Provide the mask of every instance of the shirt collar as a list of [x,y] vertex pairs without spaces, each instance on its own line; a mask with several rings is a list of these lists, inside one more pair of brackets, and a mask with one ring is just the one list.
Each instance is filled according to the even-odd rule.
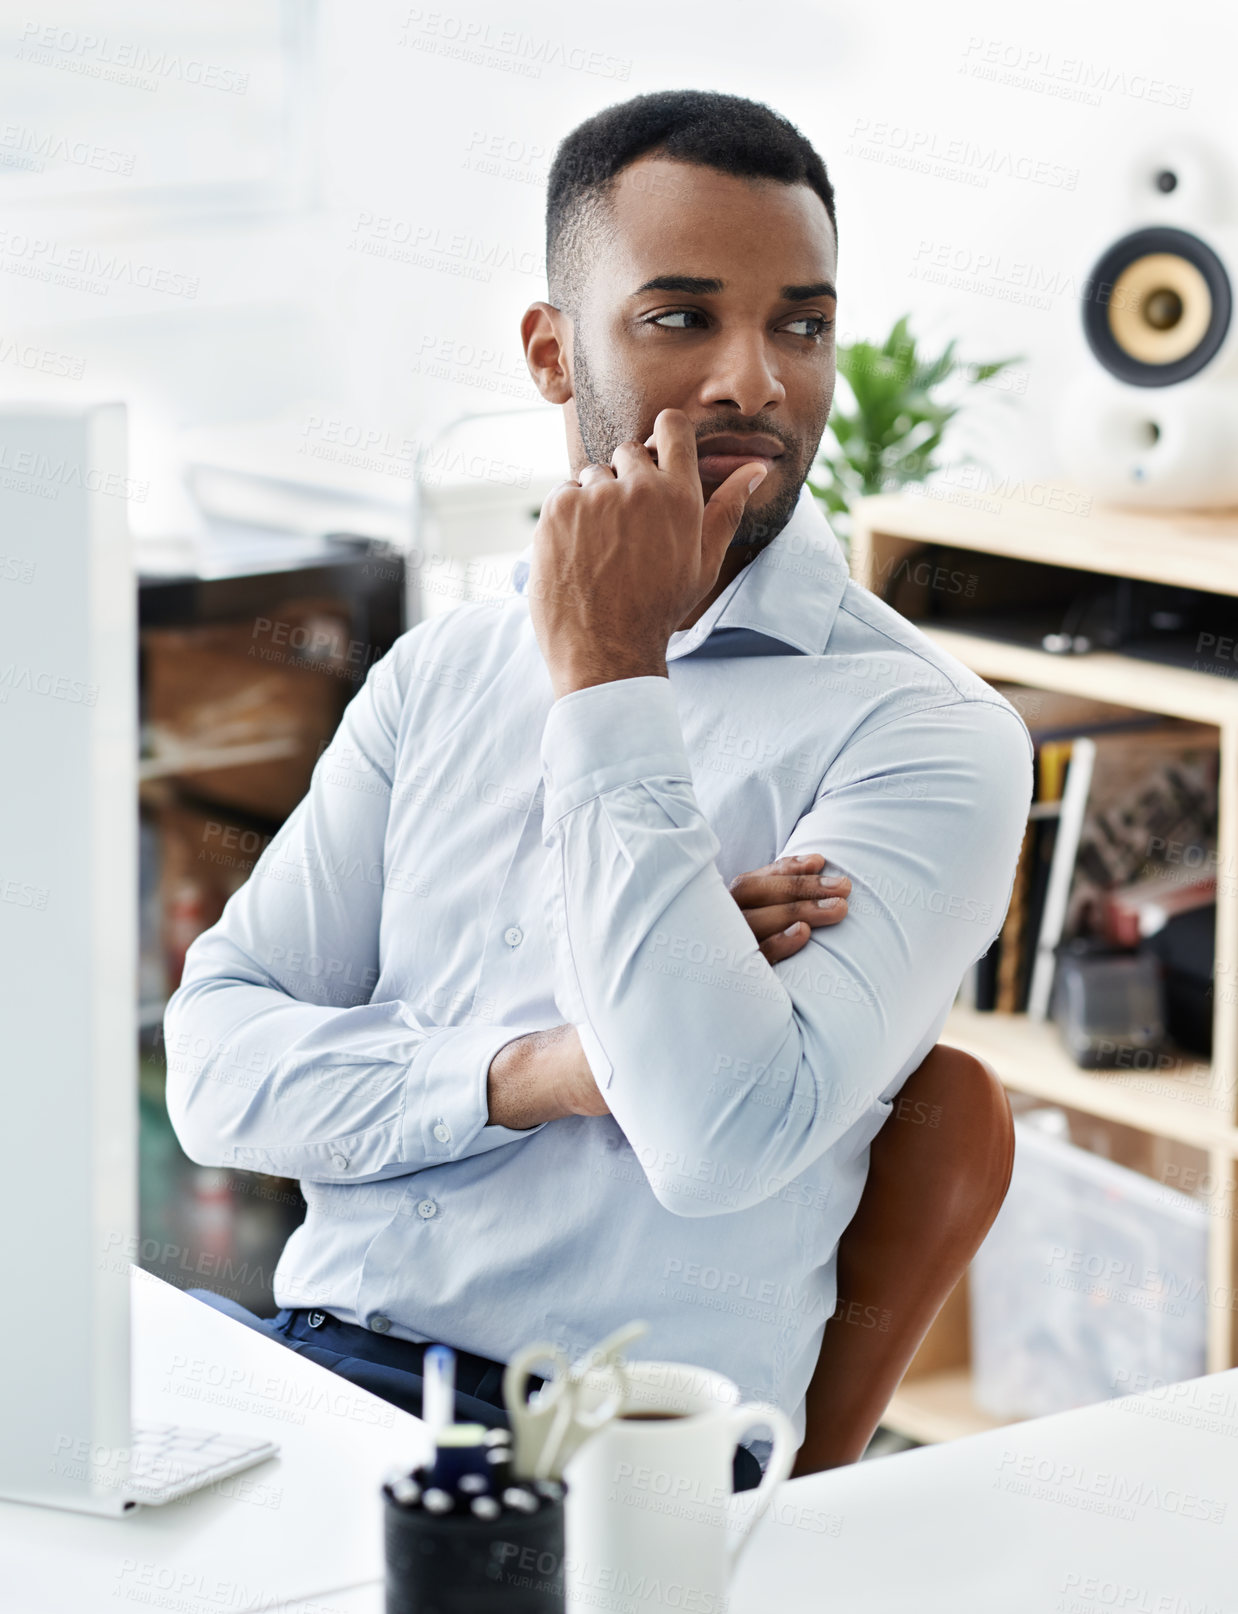
[[[814,496],[805,485],[787,525],[740,573],[692,627],[672,636],[668,650],[668,660],[689,654],[714,633],[726,629],[745,629],[781,642],[805,654],[823,653],[848,581],[848,567],[843,552]],[[534,546],[531,541],[514,563],[511,578],[516,593],[525,593]]]

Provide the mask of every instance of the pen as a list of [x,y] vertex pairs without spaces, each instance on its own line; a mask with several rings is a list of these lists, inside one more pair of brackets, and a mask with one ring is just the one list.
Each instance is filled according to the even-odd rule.
[[461,1493],[460,1480],[467,1475],[479,1476],[482,1491],[491,1488],[486,1458],[485,1427],[479,1424],[454,1422],[456,1359],[451,1347],[435,1344],[426,1349],[423,1366],[423,1418],[433,1442],[434,1452],[427,1474],[427,1484],[453,1497]]
[[442,1430],[454,1422],[455,1354],[449,1346],[436,1344],[428,1348],[424,1356],[423,1418],[436,1445]]

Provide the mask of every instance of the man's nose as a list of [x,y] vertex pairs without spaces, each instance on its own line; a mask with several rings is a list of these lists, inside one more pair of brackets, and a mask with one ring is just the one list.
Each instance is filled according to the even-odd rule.
[[733,405],[745,416],[754,416],[776,406],[785,400],[785,388],[779,378],[767,335],[761,330],[737,329],[720,335],[715,343],[710,344],[710,361],[708,374],[701,391],[701,402],[704,406]]

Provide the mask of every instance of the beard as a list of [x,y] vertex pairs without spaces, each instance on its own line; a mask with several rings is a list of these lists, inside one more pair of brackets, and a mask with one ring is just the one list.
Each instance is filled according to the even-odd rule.
[[[573,355],[573,389],[578,431],[589,463],[607,465],[619,443],[632,440],[642,443],[653,428],[641,426],[643,406],[634,389],[621,383],[606,390],[597,385],[578,326]],[[794,512],[828,417],[829,403],[827,399],[810,443],[797,443],[768,421],[756,416],[745,429],[770,434],[783,443],[786,451],[766,480],[777,476],[784,485],[758,510],[747,505],[728,547],[751,550],[751,559],[781,532]],[[698,429],[698,439],[722,432],[734,434],[737,427],[732,417],[704,422]]]

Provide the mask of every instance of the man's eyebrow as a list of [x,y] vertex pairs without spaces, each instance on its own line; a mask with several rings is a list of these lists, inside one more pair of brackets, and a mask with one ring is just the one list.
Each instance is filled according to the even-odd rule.
[[785,285],[781,288],[781,297],[787,301],[796,302],[824,297],[836,300],[836,289],[830,281],[820,281],[812,283]]
[[691,295],[711,295],[722,291],[724,283],[719,279],[668,274],[653,277],[637,288],[632,295],[637,296],[649,291],[660,291],[679,292]]
[[[671,274],[654,276],[642,284],[632,295],[638,296],[651,291],[678,292],[689,295],[713,295],[721,292],[726,284],[720,279]],[[781,288],[781,299],[790,302],[798,302],[820,297],[836,298],[836,289],[829,280],[809,283],[785,285]]]

